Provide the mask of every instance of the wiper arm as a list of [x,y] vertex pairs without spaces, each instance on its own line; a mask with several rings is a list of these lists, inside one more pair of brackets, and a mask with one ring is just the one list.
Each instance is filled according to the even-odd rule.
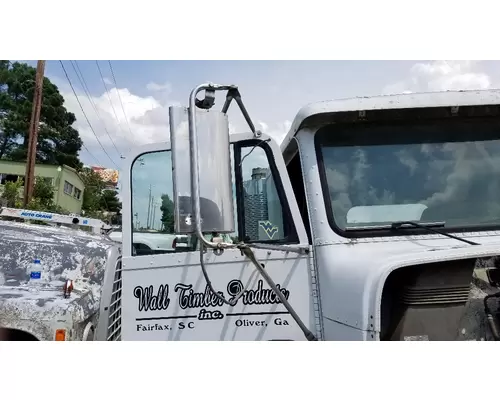
[[430,224],[422,223],[418,223],[411,221],[403,221],[399,222],[391,223],[391,229],[396,230],[404,228],[408,228],[408,225],[412,227],[417,228],[423,229],[434,233],[464,242],[471,245],[480,245],[480,243],[470,241],[460,237],[447,233],[437,230],[428,225],[431,225],[437,227],[445,227],[445,223],[428,223]]

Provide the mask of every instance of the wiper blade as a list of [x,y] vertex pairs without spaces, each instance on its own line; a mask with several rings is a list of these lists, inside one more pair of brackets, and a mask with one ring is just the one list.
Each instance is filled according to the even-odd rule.
[[445,228],[445,222],[431,222],[419,223],[412,221],[401,221],[399,222],[395,222],[391,224],[382,225],[374,226],[376,225],[360,226],[352,226],[344,228],[348,231],[371,231],[388,230],[411,229],[421,229],[454,239],[460,241],[464,242],[470,245],[480,245],[480,243],[473,242],[457,236],[434,229],[435,228]]
[[460,237],[444,232],[438,230],[433,228],[432,226],[437,227],[445,227],[445,222],[435,223],[419,223],[411,221],[402,221],[400,222],[396,222],[391,224],[391,229],[396,230],[404,228],[408,229],[409,227],[422,229],[454,239],[464,242],[471,245],[480,245],[479,243],[470,241]]
[[[344,229],[347,231],[364,231],[385,230],[403,228],[411,228],[414,226],[401,226],[406,224],[406,220],[405,222],[396,222],[391,224],[375,225],[368,225],[348,226]],[[430,228],[435,227],[437,228],[446,226],[444,222],[429,222],[427,223],[419,224]]]

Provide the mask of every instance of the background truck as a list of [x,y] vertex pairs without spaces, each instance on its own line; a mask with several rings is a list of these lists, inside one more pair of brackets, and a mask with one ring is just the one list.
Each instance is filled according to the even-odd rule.
[[[149,254],[151,255],[179,251],[183,248],[189,247],[190,236],[184,235],[167,234],[160,232],[146,232],[136,231],[134,234],[134,250],[138,255]],[[121,227],[118,229],[114,229],[109,235],[110,239],[120,243],[122,242],[122,232]]]
[[[108,322],[117,316],[113,313],[120,301],[120,291],[121,249],[119,244],[109,239],[106,234],[108,226],[99,220],[28,210],[4,208],[0,210],[0,340],[67,341],[90,341],[96,339],[100,331],[108,332]],[[103,296],[107,303],[100,303]],[[116,322],[110,329],[116,328]]]

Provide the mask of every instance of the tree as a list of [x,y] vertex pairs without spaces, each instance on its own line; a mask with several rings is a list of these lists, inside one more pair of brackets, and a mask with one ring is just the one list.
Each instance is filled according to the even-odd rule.
[[[1,60],[0,65],[0,157],[16,161],[25,161],[27,156],[28,138],[34,94],[36,69],[26,64]],[[67,111],[64,105],[64,99],[57,87],[48,78],[44,76],[42,96],[42,102],[38,135],[38,145],[36,157],[36,162],[41,163],[59,165],[65,164],[77,169],[83,167],[77,155],[82,146],[82,141],[78,132],[71,126],[76,120],[74,114]]]
[[173,202],[168,195],[169,194],[165,194],[161,196],[162,202],[160,209],[162,213],[161,219],[163,226],[163,231],[170,233],[174,233],[174,206]]
[[110,223],[113,225],[122,225],[122,215],[119,211],[117,214],[113,214],[110,219]]
[[54,187],[48,182],[43,178],[37,177],[34,184],[33,193],[33,197],[40,205],[42,207],[48,210],[52,209],[54,206]]
[[114,190],[103,190],[100,195],[100,205],[101,209],[110,212],[117,213],[121,211],[122,206],[117,196],[117,192]]
[[20,194],[20,190],[22,189],[24,183],[22,178],[18,178],[16,182],[5,182],[4,189],[0,197],[4,206],[14,208],[20,207],[22,198]]
[[13,107],[13,102],[12,98],[8,95],[7,90],[8,86],[7,86],[9,71],[9,61],[4,60],[0,60],[0,160],[3,155],[10,151],[15,143],[15,141],[8,132],[5,131],[6,116],[7,116]]
[[[96,218],[103,218],[103,212],[107,212],[119,214],[121,210],[122,205],[118,198],[117,194],[115,190],[109,190],[105,189],[106,186],[99,174],[98,174],[90,168],[82,168],[79,173],[85,185],[82,208],[86,215]],[[113,223],[117,224],[121,217],[112,217]]]
[[90,168],[83,168],[79,174],[83,181],[85,186],[83,198],[82,208],[86,213],[90,213],[98,211],[101,209],[101,201],[100,199],[101,193],[104,189],[105,185],[100,176]]

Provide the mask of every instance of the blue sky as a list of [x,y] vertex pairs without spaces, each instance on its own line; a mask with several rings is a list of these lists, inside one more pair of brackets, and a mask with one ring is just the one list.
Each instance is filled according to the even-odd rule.
[[[107,60],[98,62],[110,90],[111,104],[104,88],[95,61],[77,61],[99,114],[99,119],[83,90],[70,62],[64,61],[65,67],[94,130],[112,160],[106,156],[84,118],[59,62],[55,60],[46,63],[46,75],[58,86],[66,101],[66,107],[77,115],[75,126],[79,131],[90,154],[84,150],[80,153],[83,163],[95,165],[97,160],[106,167],[123,169],[124,163],[115,149],[104,128],[108,131],[120,153],[125,154],[132,148],[142,144],[167,140],[169,136],[168,127],[168,107],[173,104],[186,105],[190,91],[194,86],[207,81],[225,84],[237,84],[240,88],[244,102],[256,125],[280,141],[286,133],[297,111],[304,105],[311,102],[357,96],[366,96],[409,91],[415,92],[454,89],[482,89],[500,86],[500,62],[438,61],[112,61],[117,84],[115,89]],[[234,131],[248,130],[241,117],[234,111],[229,113],[231,126]],[[126,118],[122,111],[119,100],[123,102]],[[25,61],[34,66],[37,61]],[[141,193],[148,191],[141,187]],[[150,185],[144,181],[145,188]]]
[[[77,61],[108,131],[114,139],[120,150],[128,151],[133,143],[144,143],[168,138],[168,106],[172,104],[186,104],[189,93],[193,87],[202,82],[233,83],[239,85],[245,104],[255,122],[262,123],[264,128],[280,139],[297,112],[305,104],[316,101],[357,96],[377,95],[392,90],[398,92],[408,90],[415,91],[496,87],[500,79],[500,62],[382,61],[112,61],[118,87],[135,140],[131,138],[124,120],[118,127],[97,69],[95,61]],[[104,166],[113,167],[112,163],[103,152],[89,128],[70,89],[58,60],[46,62],[46,75],[58,85],[67,102],[67,107],[76,114],[78,120],[76,124],[89,150]],[[83,91],[70,63],[64,60],[67,71],[93,127],[113,161],[121,167],[121,162]],[[247,129],[240,117],[232,113],[229,120],[236,130]],[[116,90],[111,90],[115,110],[119,118],[123,116]],[[99,61],[105,79],[112,79],[107,61]],[[81,157],[84,162],[95,164],[95,160],[83,150]],[[26,61],[35,67],[36,61]],[[115,85],[108,85],[109,90]]]

